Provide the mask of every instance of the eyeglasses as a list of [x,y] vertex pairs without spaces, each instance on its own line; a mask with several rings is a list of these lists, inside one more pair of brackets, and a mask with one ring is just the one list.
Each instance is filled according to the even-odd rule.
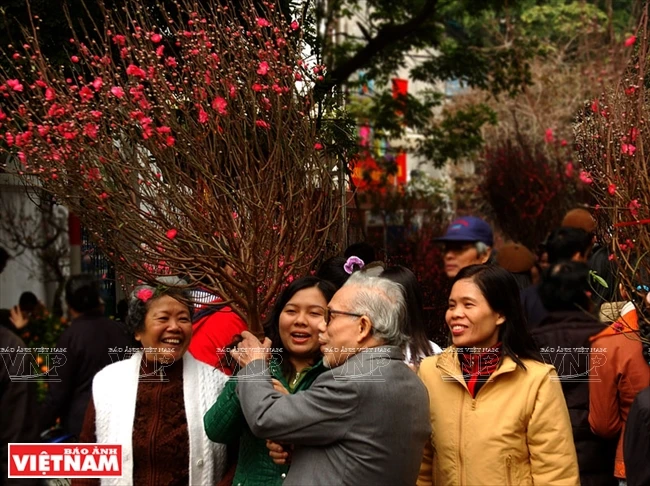
[[340,311],[326,308],[325,310],[324,317],[325,322],[328,327],[329,325],[334,318],[334,314],[342,315],[359,318],[364,316],[361,314]]

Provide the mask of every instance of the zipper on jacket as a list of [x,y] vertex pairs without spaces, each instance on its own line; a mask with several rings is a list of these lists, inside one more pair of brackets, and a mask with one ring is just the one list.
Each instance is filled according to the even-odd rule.
[[463,413],[463,408],[466,394],[462,392],[461,404],[459,408],[460,412],[459,425],[459,440],[458,455],[458,459],[460,478],[460,485],[464,484],[464,472],[463,468],[462,455],[461,453],[463,445],[462,443],[463,439],[462,431]]
[[506,482],[507,486],[513,485],[512,480],[512,476],[511,472],[512,464],[512,456],[508,455],[506,459]]

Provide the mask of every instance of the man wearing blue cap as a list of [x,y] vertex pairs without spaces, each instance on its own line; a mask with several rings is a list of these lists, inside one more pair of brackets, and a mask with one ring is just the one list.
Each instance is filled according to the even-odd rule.
[[482,264],[487,262],[491,255],[493,243],[493,233],[489,224],[480,218],[472,216],[459,217],[451,223],[443,237],[435,238],[444,244],[443,256],[445,272],[450,279],[454,278],[462,268],[475,264]]

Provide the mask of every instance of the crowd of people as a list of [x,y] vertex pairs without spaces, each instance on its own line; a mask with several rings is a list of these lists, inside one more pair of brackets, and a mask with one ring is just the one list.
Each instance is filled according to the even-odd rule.
[[[104,318],[98,284],[86,275],[71,277],[65,289],[71,322],[56,347],[66,348],[66,363],[59,368],[60,382],[51,383],[40,412],[30,411],[35,402],[28,383],[11,381],[12,370],[1,370],[2,453],[8,442],[38,441],[37,432],[56,426],[81,443],[123,444],[122,477],[73,479],[72,484],[259,485],[508,485],[513,484],[633,486],[650,484],[650,354],[647,339],[650,314],[650,277],[641,272],[633,276],[634,289],[619,287],[606,247],[597,240],[595,220],[587,210],[575,208],[536,250],[511,241],[496,248],[492,227],[482,219],[470,215],[453,221],[438,241],[443,248],[443,265],[450,284],[445,320],[449,341],[432,343],[424,320],[422,292],[416,275],[408,268],[377,263],[373,248],[364,242],[350,246],[344,254],[325,260],[316,271],[288,283],[267,312],[263,338],[247,332],[245,321],[218,297],[203,290],[186,291],[181,279],[169,279],[156,286],[138,286],[130,296],[123,323]],[[20,337],[0,326],[0,347],[19,347]],[[24,325],[26,317],[15,310],[7,317],[16,329]]]

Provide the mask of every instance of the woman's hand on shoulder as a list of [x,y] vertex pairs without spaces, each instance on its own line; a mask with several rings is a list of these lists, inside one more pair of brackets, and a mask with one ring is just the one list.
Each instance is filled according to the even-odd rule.
[[[269,455],[272,459],[275,464],[280,465],[289,465],[291,462],[291,449],[294,447],[290,445],[282,445],[273,441],[267,440],[266,442],[266,446],[269,450]],[[286,446],[287,450],[284,450]]]

